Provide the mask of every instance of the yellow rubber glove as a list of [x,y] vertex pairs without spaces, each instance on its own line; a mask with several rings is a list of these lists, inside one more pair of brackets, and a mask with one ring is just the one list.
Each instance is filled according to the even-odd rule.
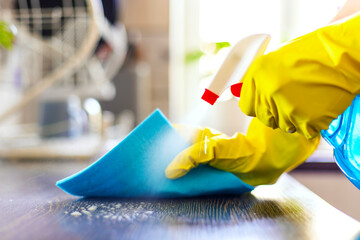
[[297,132],[308,138],[313,138],[323,129],[327,129],[332,120],[338,117],[349,106],[356,95],[360,93],[360,15],[358,14],[342,21],[322,28],[291,41],[277,50],[258,58],[250,68],[243,80],[243,86],[239,106],[245,114],[259,118],[264,124],[273,128],[279,128],[287,132]]
[[288,134],[278,129],[274,130],[262,124],[258,119],[254,118],[250,125],[246,136],[238,133],[231,137],[225,135],[208,129],[192,129],[184,126],[176,127],[179,132],[187,138],[191,137],[193,145],[178,154],[165,171],[166,177],[173,179],[181,177],[200,164],[207,164],[215,168],[233,173],[235,175],[243,181],[253,186],[264,184],[274,183],[283,172],[290,170],[302,163],[314,152],[319,142],[319,138],[309,140],[298,134]]

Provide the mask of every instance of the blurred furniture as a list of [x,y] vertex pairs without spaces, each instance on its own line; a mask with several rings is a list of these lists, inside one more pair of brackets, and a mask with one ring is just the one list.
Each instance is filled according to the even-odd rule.
[[336,208],[347,214],[357,220],[360,220],[360,210],[358,204],[360,201],[360,192],[346,177],[341,171],[335,163],[329,163],[317,164],[309,163],[309,167],[305,168],[296,169],[290,173],[295,179],[329,203]]
[[[31,157],[40,158],[86,158],[93,155],[102,146],[104,137],[104,127],[101,109],[97,104],[86,104],[90,98],[92,103],[99,99],[108,99],[114,97],[115,91],[111,81],[122,65],[127,51],[127,34],[124,26],[119,23],[115,24],[118,9],[116,0],[108,0],[103,2],[95,0],[15,0],[11,1],[0,1],[0,18],[15,25],[18,31],[13,51],[8,53],[9,59],[2,60],[7,64],[4,71],[8,74],[3,76],[0,69],[0,99],[6,99],[6,104],[0,107],[0,157],[17,158]],[[73,111],[75,105],[67,103],[74,97],[78,98],[77,111]],[[9,101],[5,98],[10,89],[15,98]],[[16,120],[9,122],[4,121],[15,116]],[[62,111],[66,113],[58,116],[53,113]],[[9,63],[13,54],[18,58]],[[58,140],[49,141],[49,136]],[[3,91],[4,82],[8,85]],[[82,151],[87,144],[88,150]]]
[[[130,42],[135,45],[137,53],[136,59],[140,62],[145,63],[137,69],[140,75],[146,74],[146,76],[140,76],[142,78],[140,85],[137,86],[137,109],[137,119],[141,119],[149,114],[156,108],[160,108],[166,116],[169,116],[169,44],[169,0],[121,0],[121,11],[122,20],[128,31]],[[143,94],[146,94],[143,101],[139,103]]]
[[354,239],[360,232],[360,224],[327,203],[288,175],[283,175],[275,185],[258,187],[252,193],[236,196],[211,196],[199,198],[175,199],[113,199],[91,198],[83,199],[68,195],[55,187],[56,181],[85,167],[89,163],[79,162],[48,162],[44,163],[28,162],[0,162],[0,233],[1,239],[277,239]]

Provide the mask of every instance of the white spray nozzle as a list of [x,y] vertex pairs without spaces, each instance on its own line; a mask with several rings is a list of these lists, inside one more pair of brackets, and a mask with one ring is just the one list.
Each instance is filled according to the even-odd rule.
[[232,86],[232,93],[239,98],[241,89],[241,84],[239,82],[255,59],[263,54],[270,40],[270,36],[267,34],[255,34],[242,39],[234,45],[215,75],[208,88],[206,88],[204,93],[202,99],[212,105],[215,103],[224,90],[231,86]]

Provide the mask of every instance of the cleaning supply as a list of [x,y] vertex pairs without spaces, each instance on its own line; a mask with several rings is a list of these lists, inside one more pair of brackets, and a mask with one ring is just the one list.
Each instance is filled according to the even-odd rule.
[[[290,135],[279,130],[275,130],[268,128],[256,119],[253,119],[248,129],[247,136],[237,133],[231,137],[207,128],[201,129],[194,128],[192,129],[188,126],[177,127],[183,135],[189,136],[193,145],[180,153],[166,169],[166,176],[171,179],[177,179],[189,173],[191,169],[207,164],[215,168],[230,172],[237,176],[243,181],[253,186],[264,184],[274,183],[283,172],[290,170],[306,160],[315,150],[319,142],[319,137],[311,141],[306,139],[298,134]],[[215,103],[224,90],[230,87],[233,95],[240,98],[242,83],[238,83],[253,62],[263,54],[270,40],[269,36],[265,34],[258,34],[247,37],[241,40],[233,47],[213,79],[211,83],[204,93],[202,99],[212,105]]]
[[217,194],[239,194],[251,191],[255,188],[245,183],[232,174],[207,166],[202,166],[192,172],[185,177],[176,181],[167,179],[164,172],[166,167],[177,154],[188,147],[189,143],[185,141],[167,120],[161,112],[158,110],[153,113],[136,128],[121,142],[97,161],[85,169],[75,174],[57,182],[57,186],[66,192],[73,195],[88,197],[184,197]]
[[[171,179],[176,179],[182,177],[186,174],[192,174],[198,167],[202,167],[206,164],[212,167],[232,173],[244,182],[253,186],[274,183],[283,172],[291,170],[303,162],[314,152],[318,145],[319,141],[319,137],[309,140],[297,133],[289,134],[278,129],[274,130],[262,124],[258,119],[254,118],[250,125],[246,136],[238,133],[231,137],[207,128],[200,129],[198,128],[191,129],[191,126],[175,126],[183,136],[190,136],[189,139],[192,139],[192,145],[178,154],[165,171],[167,177]],[[204,136],[208,136],[207,140]]]
[[342,171],[351,182],[360,190],[360,95],[358,95],[353,101],[351,105],[347,108],[345,112],[332,122],[327,130],[322,130],[321,134],[326,141],[334,148],[334,154],[336,161],[338,165]]
[[356,95],[360,93],[360,13],[351,17],[324,27],[289,42],[278,49],[256,59],[247,72],[243,80],[242,94],[239,104],[241,109],[245,114],[259,118],[264,124],[273,128],[280,128],[287,132],[297,132],[308,138],[312,138],[318,135],[321,130],[327,129],[331,122],[346,110],[351,104]]
[[270,40],[270,36],[266,34],[256,34],[247,37],[241,40],[233,46],[231,50],[225,59],[221,66],[216,73],[209,86],[205,90],[204,94],[202,95],[202,99],[212,105],[216,102],[219,97],[226,89],[230,87],[233,95],[237,97],[240,97],[242,83],[239,83],[239,79],[241,79],[244,74],[254,60],[255,59],[263,54]]

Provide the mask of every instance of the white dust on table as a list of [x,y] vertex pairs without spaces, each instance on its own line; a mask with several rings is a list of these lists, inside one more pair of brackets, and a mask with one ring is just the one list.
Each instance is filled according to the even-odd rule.
[[73,212],[69,215],[76,217],[78,217],[82,215],[80,212],[76,211]]
[[[118,221],[124,222],[128,222],[139,221],[147,219],[155,212],[150,209],[151,204],[143,202],[126,202],[124,203],[106,203],[108,204],[101,203],[81,206],[81,207],[73,210],[70,215],[74,217],[78,217],[83,216],[90,220],[95,219],[102,219],[107,221],[120,222]],[[69,212],[65,212],[65,214],[69,214]]]
[[88,209],[88,211],[92,212],[96,210],[97,208],[97,206],[95,205],[91,205]]
[[90,212],[86,210],[82,210],[81,212],[86,215],[91,216],[92,215],[91,212]]

